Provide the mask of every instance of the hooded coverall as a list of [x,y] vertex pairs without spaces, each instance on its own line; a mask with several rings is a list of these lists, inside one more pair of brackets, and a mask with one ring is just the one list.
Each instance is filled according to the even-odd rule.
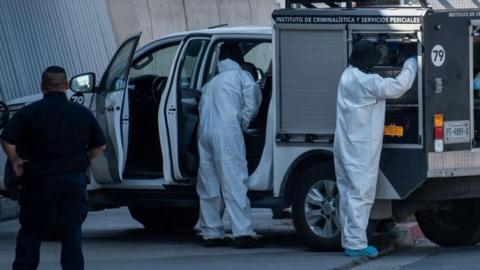
[[411,58],[405,62],[401,72],[396,78],[383,78],[377,74],[368,74],[350,65],[344,72],[341,77],[338,89],[336,130],[334,144],[335,169],[340,199],[340,222],[342,226],[342,246],[346,249],[362,249],[368,247],[366,231],[372,206],[375,198],[379,167],[380,156],[382,147],[386,105],[386,99],[398,98],[411,88],[416,77],[417,69],[416,59]]
[[198,134],[200,161],[198,176],[197,189],[200,199],[200,227],[204,239],[219,239],[224,238],[224,228],[222,220],[223,213],[226,205],[230,218],[234,237],[245,236],[254,236],[250,214],[250,204],[247,194],[247,184],[248,174],[245,145],[243,134],[258,111],[261,100],[261,92],[249,73],[241,69],[240,65],[229,59],[218,62],[219,73],[202,88],[202,95],[199,107],[200,119]]

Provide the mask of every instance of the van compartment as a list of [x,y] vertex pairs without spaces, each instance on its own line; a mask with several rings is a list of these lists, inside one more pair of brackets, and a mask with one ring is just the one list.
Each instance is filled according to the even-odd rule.
[[402,105],[387,104],[387,109],[385,121],[384,139],[384,143],[389,144],[416,144],[420,143],[419,131],[418,114],[418,106],[408,104]]

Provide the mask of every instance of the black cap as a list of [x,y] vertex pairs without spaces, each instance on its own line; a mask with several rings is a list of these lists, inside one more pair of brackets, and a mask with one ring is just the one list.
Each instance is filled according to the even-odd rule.
[[350,64],[355,67],[361,70],[367,70],[371,69],[374,65],[378,63],[381,58],[381,53],[376,47],[374,43],[366,40],[362,40],[354,43],[353,50],[350,59]]

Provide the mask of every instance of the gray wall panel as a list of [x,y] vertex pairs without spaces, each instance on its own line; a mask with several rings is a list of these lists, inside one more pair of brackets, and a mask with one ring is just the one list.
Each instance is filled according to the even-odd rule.
[[38,92],[41,72],[49,65],[57,65],[64,66],[70,76],[83,72],[94,71],[99,77],[103,72],[110,58],[115,51],[116,45],[105,0],[1,0],[0,8],[0,100],[9,100]]
[[[337,90],[339,79],[346,66],[346,35],[344,30],[321,31],[295,30],[281,30],[280,57],[280,132],[290,133],[333,134],[335,127],[336,104]],[[298,52],[309,52],[308,54]]]

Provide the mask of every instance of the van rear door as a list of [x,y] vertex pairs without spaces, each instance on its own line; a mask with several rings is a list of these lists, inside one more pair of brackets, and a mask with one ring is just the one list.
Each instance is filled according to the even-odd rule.
[[425,111],[424,115],[425,131],[425,147],[428,154],[428,177],[462,176],[480,174],[480,152],[476,152],[480,146],[477,141],[478,132],[475,127],[473,86],[474,66],[480,67],[480,63],[475,64],[474,51],[479,49],[473,40],[478,39],[473,33],[480,15],[480,10],[448,10],[446,11],[429,11],[425,17],[424,24],[424,38],[425,70],[424,91]]

